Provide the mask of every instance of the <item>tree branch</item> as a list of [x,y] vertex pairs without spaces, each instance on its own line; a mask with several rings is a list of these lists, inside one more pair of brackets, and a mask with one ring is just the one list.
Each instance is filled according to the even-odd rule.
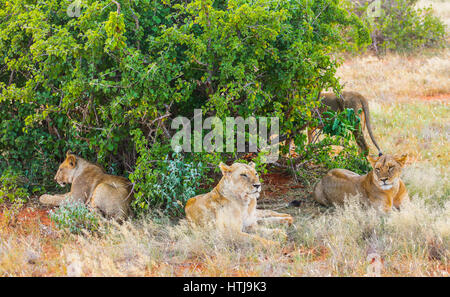
[[117,14],[120,14],[121,7],[119,3],[116,1],[115,0],[111,0],[112,2],[116,4],[117,8]]

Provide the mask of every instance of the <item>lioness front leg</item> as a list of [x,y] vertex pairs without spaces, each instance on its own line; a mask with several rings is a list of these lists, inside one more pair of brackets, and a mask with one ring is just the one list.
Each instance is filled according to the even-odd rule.
[[265,237],[272,237],[276,236],[277,238],[281,238],[286,239],[287,235],[285,231],[281,229],[277,228],[269,228],[259,225],[255,224],[249,228],[246,228],[246,231],[253,233],[257,233],[261,234]]
[[62,202],[72,196],[70,192],[67,193],[63,194],[49,195],[51,194],[45,194],[41,196],[40,195],[39,201],[43,204],[54,206],[59,206]]
[[269,222],[284,223],[288,223],[290,226],[293,222],[293,219],[291,215],[282,213],[280,213],[270,210],[265,210],[257,209],[256,212],[258,222]]
[[393,202],[393,206],[398,209],[400,209],[401,205],[405,202],[409,202],[410,200],[408,193],[405,186],[404,186],[403,182],[400,182],[400,186],[399,193],[394,197]]
[[259,242],[266,246],[273,245],[279,245],[279,243],[271,240],[265,239],[255,234],[250,234],[242,231],[238,231],[238,235],[239,234],[241,238],[250,238]]
[[[232,222],[226,221],[219,223],[216,220],[217,228],[223,232],[233,235],[232,236],[237,234],[241,239],[249,239],[255,240],[267,246],[270,245],[276,245],[280,243],[278,243],[264,238],[260,236],[255,234],[248,233],[245,231],[257,231],[254,229],[258,228],[256,221],[249,226],[243,228],[243,221],[237,220]],[[230,216],[226,216],[227,218]],[[236,215],[233,216],[236,217]]]

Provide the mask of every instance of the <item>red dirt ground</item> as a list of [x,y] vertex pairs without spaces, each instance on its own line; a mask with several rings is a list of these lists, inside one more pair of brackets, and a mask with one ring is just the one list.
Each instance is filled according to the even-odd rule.
[[449,101],[450,99],[450,94],[437,94],[439,95],[422,96],[418,97],[421,99],[427,101]]
[[[39,227],[39,224],[41,224],[54,228],[54,226],[50,219],[48,214],[50,210],[46,209],[40,209],[30,204],[27,204],[21,209],[15,218],[15,222],[9,225],[6,229],[12,231],[13,229],[15,233],[24,234],[24,235],[28,234],[33,231],[34,227]],[[5,219],[3,212],[4,208],[0,208],[0,225],[4,226],[6,224]]]
[[4,213],[5,208],[9,206],[4,206],[0,208],[0,221],[1,231],[7,234],[12,234],[24,236],[32,235],[37,236],[40,238],[41,255],[40,260],[49,263],[44,270],[33,271],[32,276],[50,276],[55,275],[55,271],[58,270],[55,266],[60,265],[57,263],[52,263],[59,258],[60,253],[55,242],[58,236],[56,232],[42,232],[43,228],[52,231],[56,230],[54,225],[49,216],[49,209],[42,209],[37,207],[31,203],[27,203],[18,213],[13,222],[8,225]]
[[[264,174],[260,177],[263,181],[263,187],[261,195],[259,200],[279,200],[281,196],[287,193],[292,189],[303,188],[304,186],[295,182],[292,176],[285,172],[275,172],[271,173]],[[289,202],[288,200],[284,202]]]

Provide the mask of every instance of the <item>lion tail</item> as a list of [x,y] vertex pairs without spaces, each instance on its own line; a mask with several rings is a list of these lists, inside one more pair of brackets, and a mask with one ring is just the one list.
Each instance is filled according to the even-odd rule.
[[361,100],[361,102],[363,109],[364,115],[366,119],[366,124],[369,135],[373,143],[376,147],[378,149],[379,155],[382,155],[382,152],[373,135],[371,124],[370,114],[368,104],[366,100]]

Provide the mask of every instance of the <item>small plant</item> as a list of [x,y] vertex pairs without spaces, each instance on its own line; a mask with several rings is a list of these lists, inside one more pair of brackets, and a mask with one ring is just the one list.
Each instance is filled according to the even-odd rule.
[[152,150],[148,149],[148,143],[139,130],[132,131],[136,145],[136,149],[139,154],[136,164],[136,168],[134,172],[130,174],[129,178],[135,185],[135,199],[131,205],[137,214],[141,214],[150,210],[150,208],[157,208],[162,209],[164,213],[172,215],[180,215],[184,214],[184,206],[187,200],[199,193],[200,185],[205,183],[207,167],[202,162],[193,160],[188,160],[179,152],[173,152],[170,159],[166,148],[153,146]]
[[67,202],[59,207],[58,209],[50,211],[49,215],[51,220],[54,222],[57,228],[66,230],[70,232],[70,233],[79,234],[84,230],[91,231],[89,232],[97,231],[99,227],[99,217],[83,204],[79,202]]
[[[347,109],[341,112],[327,111],[323,113],[322,123],[323,127],[320,132],[324,134],[324,137],[314,143],[305,146],[306,136],[302,134],[301,142],[304,146],[299,146],[296,151],[301,155],[301,159],[310,160],[317,164],[321,164],[330,169],[337,168],[344,168],[360,174],[365,174],[370,170],[370,166],[363,154],[359,152],[353,132],[356,129],[361,129],[360,120],[361,108],[357,113],[352,109]],[[335,155],[331,153],[333,146],[339,146],[343,148],[339,154]]]
[[135,209],[146,210],[151,206],[163,208],[164,212],[174,215],[182,215],[184,212],[184,206],[188,199],[195,196],[198,191],[198,187],[202,180],[204,168],[202,163],[190,162],[185,161],[180,153],[174,153],[171,160],[167,159],[163,161],[164,165],[159,168],[155,172],[157,181],[149,186],[146,193],[141,191],[136,193],[136,198],[133,204]]
[[361,109],[359,109],[357,113],[352,109],[347,109],[340,113],[325,112],[329,114],[329,116],[324,122],[323,132],[327,134],[328,138],[331,136],[336,136],[335,143],[333,143],[333,140],[327,139],[330,143],[339,145],[343,147],[343,151],[333,157],[323,158],[323,164],[330,169],[335,168],[345,168],[361,174],[367,173],[370,169],[369,163],[363,154],[359,152],[358,148],[355,144],[355,138],[352,132],[356,129],[361,129],[360,120]]
[[338,113],[331,111],[327,111],[323,113],[324,117],[324,126],[322,130],[325,133],[332,136],[340,136],[348,139],[351,138],[351,132],[355,130],[355,126],[360,128],[360,119],[359,115],[362,111],[360,108],[357,115],[353,109],[346,108],[343,112]]

